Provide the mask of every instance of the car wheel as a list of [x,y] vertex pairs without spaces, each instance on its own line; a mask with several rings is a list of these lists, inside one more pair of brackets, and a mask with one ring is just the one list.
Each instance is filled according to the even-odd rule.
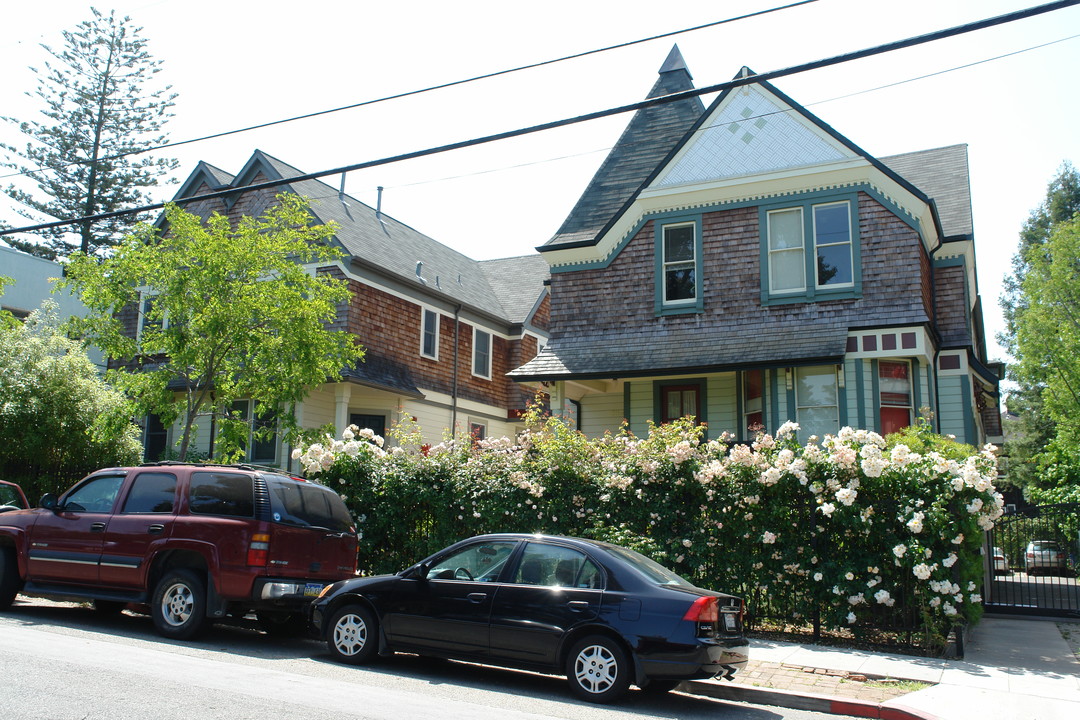
[[185,640],[195,638],[206,627],[206,596],[205,583],[196,572],[185,568],[169,570],[157,584],[151,606],[151,613],[154,625],[159,633],[168,638]]
[[268,634],[277,637],[295,637],[304,633],[308,627],[306,619],[301,613],[287,614],[263,613],[256,613],[259,627]]
[[630,684],[631,665],[625,652],[618,643],[607,637],[596,635],[584,638],[573,646],[567,659],[566,674],[571,688],[575,695],[590,702],[607,703],[616,700],[626,692]]
[[13,548],[0,548],[0,611],[4,611],[10,608],[20,589],[21,584],[16,559]]
[[361,605],[352,604],[342,607],[333,614],[329,623],[327,633],[327,645],[336,660],[351,664],[359,664],[367,662],[376,654],[378,645],[377,634],[378,630],[377,622],[369,609]]
[[115,615],[123,611],[126,606],[125,602],[105,600],[93,600],[93,608],[96,614],[103,616]]

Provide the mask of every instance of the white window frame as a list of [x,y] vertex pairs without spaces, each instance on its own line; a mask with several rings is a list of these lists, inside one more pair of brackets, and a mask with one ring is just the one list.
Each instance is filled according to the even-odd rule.
[[[494,341],[494,337],[492,333],[474,326],[473,329],[472,358],[471,367],[473,376],[482,378],[487,380],[491,379],[493,349]],[[478,349],[477,336],[481,334],[487,335],[486,374],[477,373]]]
[[[421,305],[420,311],[421,322],[420,325],[420,356],[437,361],[439,354],[440,329],[441,319],[439,311]],[[434,351],[430,354],[426,353],[427,321],[430,312],[434,319],[434,326],[432,329],[434,340]]]
[[[770,295],[802,294],[806,292],[806,274],[805,265],[806,241],[804,229],[804,210],[802,206],[795,206],[767,211],[767,250],[769,290]],[[797,213],[799,221],[798,225],[801,242],[799,246],[773,250],[773,216],[787,213]],[[783,253],[792,254],[798,254],[800,260],[799,264],[802,286],[776,289],[774,281],[774,270],[776,266],[773,258]]]
[[[699,293],[699,284],[701,280],[697,247],[697,224],[692,221],[661,225],[661,286],[662,305],[666,307],[678,307],[696,304]],[[667,295],[668,284],[667,277],[668,270],[677,270],[686,267],[691,267],[694,273],[694,292],[690,298],[669,299]],[[691,249],[693,254],[691,259],[674,260],[669,261],[667,257],[667,231],[689,227],[692,233]]]
[[[812,216],[812,226],[814,238],[814,257],[813,270],[816,290],[827,289],[850,288],[854,286],[854,257],[852,249],[853,239],[851,228],[851,203],[845,199],[840,201],[811,204]],[[818,280],[819,247],[834,247],[846,244],[848,251],[847,255],[848,265],[848,272],[852,280],[846,283],[820,284]],[[823,243],[819,242],[819,235],[817,225],[817,213],[819,209],[835,206],[844,206],[847,211],[847,240],[842,242],[835,242]]]

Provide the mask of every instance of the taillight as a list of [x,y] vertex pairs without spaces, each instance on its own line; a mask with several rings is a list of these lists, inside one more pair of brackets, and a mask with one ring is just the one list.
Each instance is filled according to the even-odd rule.
[[701,624],[710,623],[716,623],[719,617],[718,604],[718,598],[709,596],[702,596],[697,599],[686,612],[683,619],[689,621]]
[[247,555],[247,564],[251,566],[265,567],[268,563],[270,534],[258,533],[252,536]]

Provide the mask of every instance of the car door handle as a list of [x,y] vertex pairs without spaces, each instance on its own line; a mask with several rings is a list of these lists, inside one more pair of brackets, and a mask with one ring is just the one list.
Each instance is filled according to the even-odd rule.
[[93,522],[90,527],[90,533],[101,533],[105,531],[106,527],[106,523],[102,522]]
[[164,524],[153,524],[148,527],[147,533],[154,535],[163,533],[164,529]]
[[482,602],[486,599],[486,593],[470,593],[466,596],[470,603],[478,604]]
[[567,603],[567,607],[574,612],[580,612],[585,611],[589,609],[589,603],[586,601],[571,601]]

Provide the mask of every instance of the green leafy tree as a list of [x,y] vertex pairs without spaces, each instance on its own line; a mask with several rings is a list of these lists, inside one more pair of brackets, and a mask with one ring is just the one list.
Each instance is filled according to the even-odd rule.
[[[336,319],[338,304],[349,298],[345,282],[304,267],[334,260],[341,252],[327,241],[334,235],[334,226],[312,224],[305,199],[285,192],[261,218],[244,217],[236,224],[215,212],[206,222],[174,205],[166,207],[166,233],[143,224],[104,261],[80,253],[72,256],[62,285],[74,287],[92,313],[75,325],[78,331],[122,363],[110,371],[117,385],[137,399],[143,411],[154,413],[167,425],[182,417],[179,459],[187,459],[199,414],[214,413],[219,430],[214,455],[233,460],[241,455],[248,436],[247,420],[234,411],[236,400],[252,400],[263,421],[260,431],[265,437],[274,434],[272,418],[286,430],[296,428],[291,406],[302,399],[309,389],[337,377],[364,354],[351,334],[329,329],[328,324]],[[124,312],[137,307],[140,327],[137,333],[123,323]]]
[[[1057,419],[1070,417],[1062,414],[1063,405],[1080,387],[1076,385],[1078,356],[1070,353],[1068,337],[1076,327],[1077,317],[1074,301],[1076,276],[1069,278],[1068,264],[1077,256],[1066,256],[1068,241],[1064,236],[1053,242],[1056,231],[1080,210],[1080,175],[1067,161],[1049,184],[1044,202],[1032,212],[1021,230],[1018,249],[1012,260],[1012,273],[1005,278],[1004,291],[1000,301],[1007,327],[998,337],[1016,362],[1010,366],[1009,375],[1019,388],[1009,396],[1008,407],[1017,417],[1004,450],[1009,459],[1009,481],[1022,488],[1036,487],[1044,473],[1045,458],[1039,458],[1058,434]],[[1050,322],[1060,322],[1061,335],[1057,330]]]
[[96,468],[134,463],[139,458],[142,448],[138,438],[138,428],[131,421],[130,406],[123,395],[107,385],[80,344],[68,338],[60,331],[54,302],[47,301],[42,309],[32,313],[26,322],[0,325],[0,449],[0,470],[4,478],[20,482],[31,498],[45,492],[57,492]]
[[[29,181],[25,187],[10,183],[3,191],[23,206],[18,213],[37,222],[43,217],[62,219],[105,213],[145,203],[148,198],[144,190],[156,186],[160,177],[178,166],[174,159],[153,158],[140,154],[167,141],[162,129],[171,117],[175,96],[170,87],[154,88],[154,77],[160,70],[161,61],[153,59],[146,48],[147,42],[128,17],[120,19],[91,8],[92,18],[63,33],[64,44],[61,50],[42,45],[52,58],[42,69],[32,68],[39,80],[34,95],[41,101],[43,120],[20,121],[10,117],[1,118],[19,129],[30,141],[22,148],[0,144],[6,156],[0,166],[15,170]],[[41,230],[44,246],[27,240],[8,239],[17,248],[50,258],[69,255],[75,248],[91,255],[111,246],[139,220],[129,215],[80,225],[76,243],[67,227]]]

